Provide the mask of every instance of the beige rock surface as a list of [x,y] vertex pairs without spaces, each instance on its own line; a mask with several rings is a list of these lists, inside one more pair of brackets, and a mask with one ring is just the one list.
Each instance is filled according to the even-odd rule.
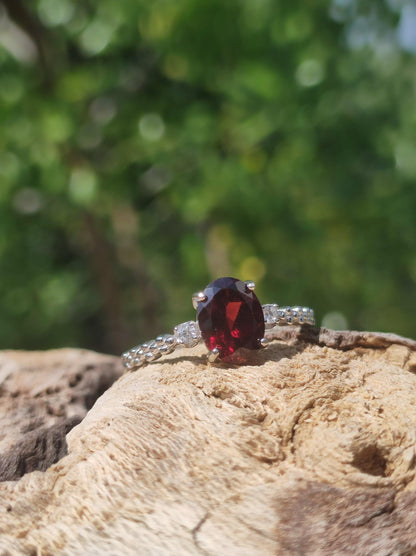
[[[61,555],[219,556],[320,555],[400,555],[416,553],[416,456],[416,342],[393,335],[306,329],[280,329],[268,349],[250,354],[248,361],[240,366],[207,364],[203,347],[177,352],[138,371],[120,376],[118,359],[75,349],[32,354],[3,351],[0,358],[0,421],[3,425],[0,441],[0,470],[3,480],[0,484],[0,554]],[[31,467],[10,464],[10,454],[24,453],[33,436],[60,448],[33,451]],[[50,437],[44,432],[58,426]]]

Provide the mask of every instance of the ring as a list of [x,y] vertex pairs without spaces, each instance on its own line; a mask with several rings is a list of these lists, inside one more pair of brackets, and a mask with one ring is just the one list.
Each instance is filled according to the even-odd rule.
[[184,322],[175,327],[173,334],[165,334],[131,349],[122,354],[122,361],[127,370],[131,371],[158,359],[165,354],[171,353],[178,347],[191,348],[204,341],[209,351],[208,361],[212,362],[218,359],[226,361],[240,348],[253,350],[263,348],[269,342],[265,337],[265,331],[276,326],[295,325],[315,325],[313,310],[307,307],[281,307],[276,304],[261,305],[254,291],[256,284],[252,281],[242,281],[228,276],[213,281],[202,291],[195,293],[192,297],[193,306],[197,311],[197,321]]

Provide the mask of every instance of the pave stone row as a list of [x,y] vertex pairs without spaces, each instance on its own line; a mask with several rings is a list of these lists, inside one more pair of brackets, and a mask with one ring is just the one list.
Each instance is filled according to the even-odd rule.
[[154,340],[145,343],[129,350],[122,355],[122,361],[124,365],[129,371],[142,366],[149,362],[159,359],[162,355],[173,352],[179,346],[190,348],[198,344],[202,339],[198,323],[194,321],[190,321],[182,323],[175,327],[173,335],[167,334],[159,336]]
[[129,350],[122,354],[122,363],[127,370],[133,370],[158,359],[163,355],[173,352],[177,346],[177,342],[174,335],[167,334],[156,337],[156,339],[142,344]]
[[300,325],[302,324],[315,325],[314,312],[311,308],[305,307],[281,307],[276,304],[266,304],[262,306],[263,310],[266,330],[275,326],[294,325]]
[[[129,350],[122,355],[122,361],[127,370],[133,370],[158,359],[165,354],[171,353],[178,347],[183,347],[190,348],[196,346],[202,339],[198,323],[194,321],[190,321],[179,324],[174,330],[174,334],[167,334],[159,336],[154,340],[142,344]],[[305,307],[280,307],[275,304],[268,304],[262,306],[264,314],[265,326],[267,330],[275,326],[307,324],[314,325],[314,314],[312,309]]]

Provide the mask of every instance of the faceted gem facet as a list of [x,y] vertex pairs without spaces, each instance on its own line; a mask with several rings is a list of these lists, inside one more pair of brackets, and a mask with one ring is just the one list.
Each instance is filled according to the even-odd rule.
[[202,337],[210,351],[216,348],[219,350],[219,357],[223,359],[231,355],[239,348],[257,349],[261,347],[260,341],[264,336],[265,323],[262,308],[254,292],[250,290],[244,282],[234,278],[227,277],[215,280],[204,289],[207,300],[198,303],[197,316]]

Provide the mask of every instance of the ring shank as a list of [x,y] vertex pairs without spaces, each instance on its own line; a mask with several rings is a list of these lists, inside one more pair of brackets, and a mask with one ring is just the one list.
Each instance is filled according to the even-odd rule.
[[276,304],[267,304],[262,306],[263,310],[266,330],[272,328],[275,326],[296,325],[300,325],[304,324],[313,325],[315,324],[314,315],[314,311],[308,307],[301,307],[297,306],[291,307],[280,307]]
[[[155,339],[132,348],[122,354],[122,362],[126,370],[132,371],[160,358],[164,354],[172,353],[176,348],[183,347],[189,348],[193,347],[202,341],[202,337],[199,328],[198,323],[194,321],[188,321],[175,327],[173,334],[167,334],[159,336]],[[280,307],[275,304],[267,304],[262,306],[266,330],[278,326],[284,326],[288,325],[295,326],[304,325],[304,324],[313,326],[315,323],[313,310],[307,307]]]

